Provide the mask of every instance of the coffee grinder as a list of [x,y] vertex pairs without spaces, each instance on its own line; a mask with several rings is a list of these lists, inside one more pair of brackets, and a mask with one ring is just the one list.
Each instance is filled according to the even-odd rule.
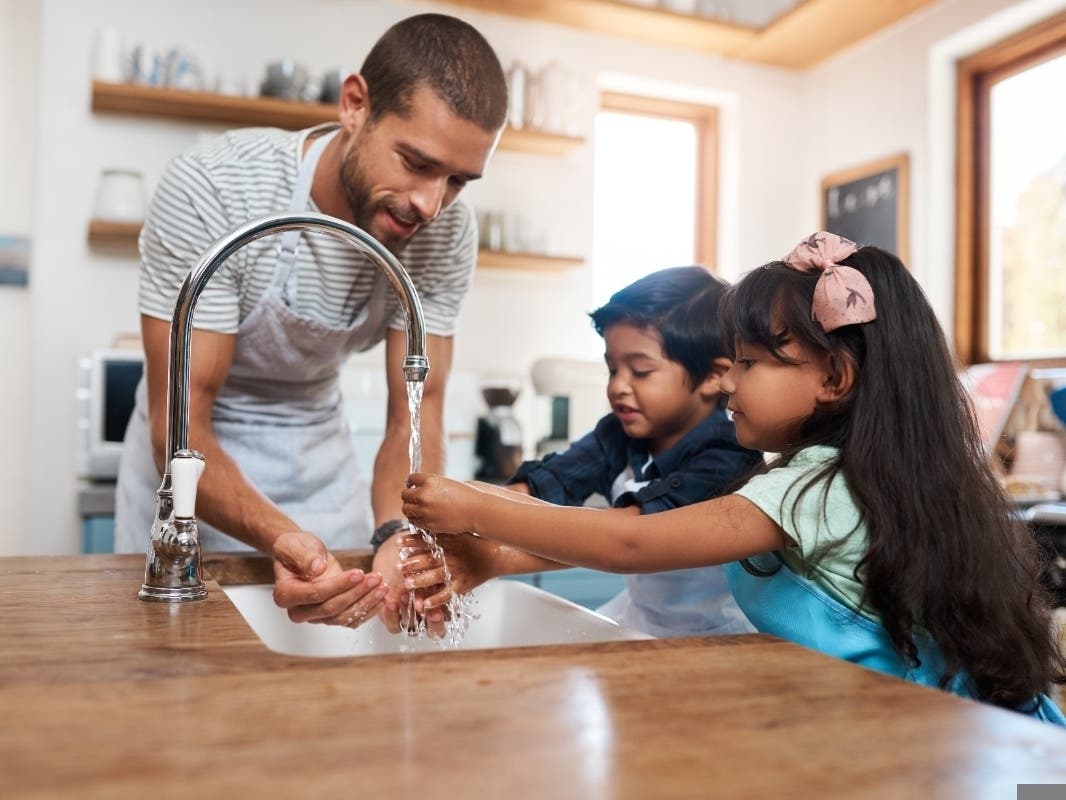
[[475,455],[479,461],[474,478],[491,483],[502,484],[513,475],[523,461],[522,428],[514,414],[513,405],[519,394],[518,384],[514,382],[489,385],[482,388],[482,395],[489,408],[488,414],[478,418],[475,445]]

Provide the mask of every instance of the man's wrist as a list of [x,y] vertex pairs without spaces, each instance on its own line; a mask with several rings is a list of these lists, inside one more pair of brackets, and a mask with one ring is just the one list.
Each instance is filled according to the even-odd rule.
[[405,520],[399,519],[391,519],[381,524],[374,532],[370,542],[373,553],[376,555],[381,546],[390,538],[398,532],[406,530],[408,526]]

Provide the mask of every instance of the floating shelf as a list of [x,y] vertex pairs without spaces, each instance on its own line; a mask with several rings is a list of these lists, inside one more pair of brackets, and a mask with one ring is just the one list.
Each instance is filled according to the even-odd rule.
[[[495,269],[555,272],[578,267],[584,263],[583,259],[575,257],[565,257],[540,254],[489,250],[479,250],[477,266],[482,269]],[[139,223],[125,223],[100,220],[90,220],[87,242],[93,247],[136,247],[141,226]]]
[[481,249],[478,255],[478,268],[485,269],[501,269],[552,272],[562,271],[579,267],[584,264],[584,259],[575,257],[554,256],[536,253],[513,252]]
[[112,247],[116,246],[125,247],[129,246],[136,247],[141,227],[141,223],[114,222],[102,220],[91,220],[89,225],[88,242],[92,246]]
[[[297,130],[337,119],[337,108],[332,104],[299,102],[272,98],[239,97],[132,84],[119,84],[94,81],[92,85],[92,111],[99,113],[114,113],[188,121],[247,126],[268,126]],[[507,128],[501,139],[498,149],[561,157],[585,143],[583,138],[532,130]]]

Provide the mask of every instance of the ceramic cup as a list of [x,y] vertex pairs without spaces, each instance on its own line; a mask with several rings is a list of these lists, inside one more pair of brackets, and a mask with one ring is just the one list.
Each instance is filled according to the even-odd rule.
[[124,82],[127,78],[125,56],[122,39],[117,30],[109,28],[105,28],[97,31],[94,38],[92,52],[92,75],[95,80],[116,83]]
[[272,62],[267,65],[265,75],[260,87],[260,95],[290,99],[299,99],[308,81],[308,75],[305,68],[291,59]]
[[94,204],[93,215],[95,219],[114,222],[128,222],[135,223],[143,221],[146,209],[146,199],[143,178],[140,172],[127,169],[106,169],[101,174]]

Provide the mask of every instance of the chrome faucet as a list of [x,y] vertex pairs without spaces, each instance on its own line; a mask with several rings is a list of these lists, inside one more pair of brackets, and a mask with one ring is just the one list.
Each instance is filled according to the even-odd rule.
[[407,352],[402,366],[407,382],[424,382],[430,368],[425,353],[425,332],[423,311],[415,288],[405,268],[381,243],[359,228],[340,219],[313,212],[275,214],[243,224],[216,241],[189,272],[178,295],[171,326],[167,410],[167,432],[165,470],[157,496],[157,509],[150,536],[144,581],[138,596],[143,600],[162,602],[181,602],[201,599],[207,596],[202,573],[200,541],[195,516],[196,484],[204,468],[203,455],[188,448],[188,406],[191,321],[197,300],[210,278],[224,261],[247,244],[268,235],[293,230],[317,231],[348,243],[371,258],[390,283],[404,311],[407,328]]

